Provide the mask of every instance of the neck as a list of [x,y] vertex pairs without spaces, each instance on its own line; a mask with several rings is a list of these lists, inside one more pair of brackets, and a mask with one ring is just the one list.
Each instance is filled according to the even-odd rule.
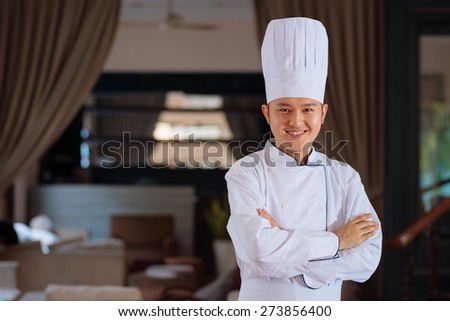
[[299,165],[306,165],[308,160],[309,155],[311,151],[311,148],[308,148],[308,150],[298,152],[284,151],[288,154],[294,157],[297,161]]
[[297,160],[298,164],[302,165],[306,165],[307,164],[309,155],[311,150],[310,149],[306,155],[305,155],[298,153],[299,154],[294,153],[293,157]]
[[302,150],[298,151],[291,150],[289,147],[283,146],[283,144],[277,145],[279,144],[275,144],[277,148],[281,150],[285,153],[291,156],[296,159],[297,163],[300,165],[306,165],[308,160],[308,158],[312,150],[312,146],[304,147]]

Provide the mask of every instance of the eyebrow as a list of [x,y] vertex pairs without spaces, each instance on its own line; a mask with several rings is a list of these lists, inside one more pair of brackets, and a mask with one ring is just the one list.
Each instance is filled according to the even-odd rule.
[[[298,106],[301,107],[315,107],[319,105],[313,102],[309,102],[311,103],[305,103]],[[278,103],[276,103],[275,106],[280,107],[292,107],[292,104],[288,103],[280,102]]]

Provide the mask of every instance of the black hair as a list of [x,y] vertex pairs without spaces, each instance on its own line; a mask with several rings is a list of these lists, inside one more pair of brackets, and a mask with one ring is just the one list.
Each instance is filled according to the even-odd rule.
[[0,244],[2,243],[6,245],[10,245],[14,244],[19,243],[18,237],[13,225],[13,223],[7,220],[0,220]]

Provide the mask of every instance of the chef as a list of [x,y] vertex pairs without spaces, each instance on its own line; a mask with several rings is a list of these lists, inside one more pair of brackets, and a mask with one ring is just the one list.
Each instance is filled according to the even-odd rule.
[[363,283],[374,273],[380,261],[382,236],[379,219],[366,194],[359,175],[350,165],[330,159],[325,155],[316,151],[312,146],[326,117],[328,106],[324,101],[328,62],[328,40],[325,28],[319,21],[307,18],[285,18],[271,21],[267,27],[261,51],[263,72],[265,81],[267,104],[262,105],[262,111],[271,129],[272,137],[261,150],[246,156],[235,163],[226,175],[231,213],[227,228],[233,242],[241,275],[241,286],[238,300],[340,300],[342,283],[345,279]]

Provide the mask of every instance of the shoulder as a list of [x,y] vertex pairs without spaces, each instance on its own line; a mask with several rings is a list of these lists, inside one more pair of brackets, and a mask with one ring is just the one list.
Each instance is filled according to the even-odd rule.
[[263,154],[263,150],[259,150],[259,151],[251,153],[236,161],[228,171],[225,176],[226,180],[230,177],[238,175],[255,174],[262,169],[264,159]]
[[358,172],[349,164],[345,162],[330,158],[326,155],[320,152],[316,152],[317,154],[318,164],[325,166],[328,172],[339,177],[340,179],[351,180],[355,179],[359,180],[360,178]]

